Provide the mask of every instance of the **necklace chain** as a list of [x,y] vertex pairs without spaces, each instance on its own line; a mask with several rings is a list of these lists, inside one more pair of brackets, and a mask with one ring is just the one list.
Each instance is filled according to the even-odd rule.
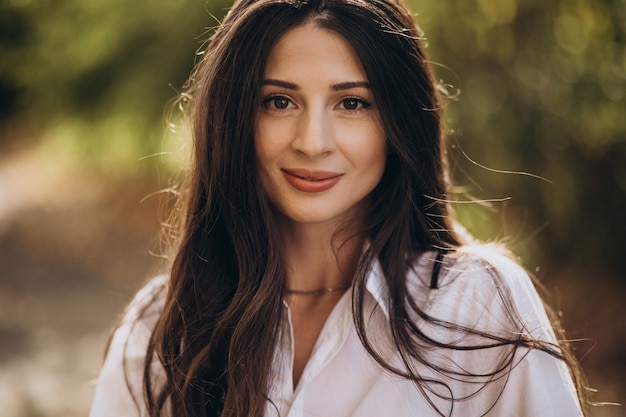
[[299,290],[286,288],[286,295],[309,295],[313,296],[320,295],[337,291],[344,290],[350,287],[351,281],[342,284],[337,286],[331,287],[322,288],[314,290]]

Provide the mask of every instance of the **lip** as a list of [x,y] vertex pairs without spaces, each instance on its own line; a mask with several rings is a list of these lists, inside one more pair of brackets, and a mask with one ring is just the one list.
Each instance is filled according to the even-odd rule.
[[285,178],[290,185],[300,191],[308,193],[317,193],[325,191],[331,188],[340,181],[343,174],[331,171],[299,169],[284,169],[283,167],[282,172]]

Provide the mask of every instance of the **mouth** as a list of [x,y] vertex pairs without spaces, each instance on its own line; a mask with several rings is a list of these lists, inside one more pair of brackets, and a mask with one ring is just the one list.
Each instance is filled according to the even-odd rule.
[[285,174],[305,180],[310,181],[323,181],[339,177],[343,175],[339,173],[330,171],[313,170],[299,169],[281,169]]
[[281,169],[282,173],[287,181],[291,186],[299,191],[309,193],[316,193],[325,191],[331,188],[341,180],[343,174],[331,171],[296,169]]

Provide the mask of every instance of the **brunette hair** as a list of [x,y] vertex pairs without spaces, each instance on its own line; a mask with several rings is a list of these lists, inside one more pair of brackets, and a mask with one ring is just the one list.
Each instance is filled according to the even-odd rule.
[[[419,375],[393,368],[379,356],[368,340],[363,319],[363,301],[365,276],[375,257],[380,263],[388,286],[391,334],[402,357],[421,359],[413,349],[416,340],[434,345],[408,318],[414,313],[434,323],[409,300],[405,278],[416,255],[426,250],[454,251],[460,244],[447,203],[448,175],[442,125],[442,100],[423,49],[420,32],[403,0],[242,0],[236,3],[217,29],[190,80],[186,95],[193,109],[193,162],[176,256],[173,261],[164,309],[148,347],[144,378],[146,399],[150,416],[160,416],[168,403],[178,416],[262,416],[266,407],[272,357],[281,319],[285,277],[280,238],[272,208],[259,181],[254,146],[254,125],[266,60],[275,42],[290,29],[309,21],[344,37],[352,45],[363,65],[386,131],[388,146],[386,166],[381,182],[372,193],[363,235],[370,244],[361,259],[354,281],[354,318],[363,345],[383,367],[414,381],[422,393],[429,399]],[[498,343],[542,349],[559,358],[565,357],[559,348],[520,337]],[[150,360],[156,356],[165,370],[165,382],[156,386]]]

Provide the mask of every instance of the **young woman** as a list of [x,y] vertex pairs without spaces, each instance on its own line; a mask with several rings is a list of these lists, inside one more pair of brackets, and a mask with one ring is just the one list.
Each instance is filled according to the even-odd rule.
[[188,95],[193,106],[194,158],[178,246],[169,274],[152,280],[134,299],[113,336],[96,389],[91,416],[582,416],[576,368],[564,346],[560,346],[540,299],[525,271],[495,246],[479,245],[462,235],[447,204],[448,182],[439,93],[411,15],[401,0],[243,0],[235,4],[214,35],[192,78]]

